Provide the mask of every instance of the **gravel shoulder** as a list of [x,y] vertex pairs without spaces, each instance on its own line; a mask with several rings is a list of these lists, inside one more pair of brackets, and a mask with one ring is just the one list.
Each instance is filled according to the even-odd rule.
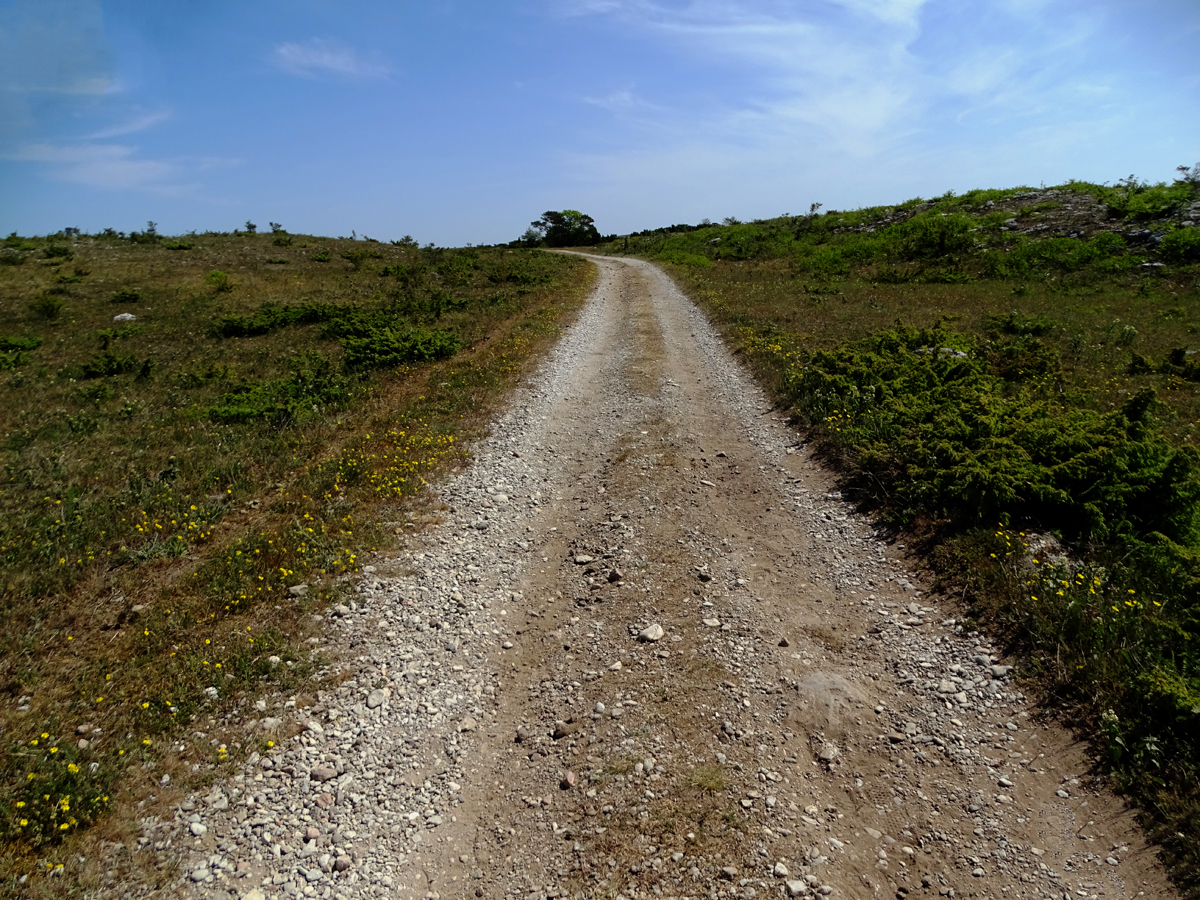
[[702,314],[652,264],[594,257],[601,274],[596,293],[535,377],[519,390],[468,468],[439,488],[445,521],[421,536],[412,552],[362,577],[352,602],[329,612],[330,646],[346,680],[307,708],[266,708],[246,726],[277,741],[231,779],[183,802],[172,820],[144,822],[144,846],[173,847],[183,860],[177,894],[196,897],[598,898],[766,896],[1068,898],[1175,896],[1125,804],[1090,783],[1084,750],[1026,699],[986,636],[965,634],[925,591],[904,555],[837,494],[833,481],[738,366]]

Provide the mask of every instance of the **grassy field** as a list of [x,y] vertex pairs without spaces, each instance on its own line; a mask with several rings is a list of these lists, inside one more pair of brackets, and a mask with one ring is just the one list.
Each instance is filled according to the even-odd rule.
[[[276,233],[205,234],[169,239],[152,233],[8,237],[0,251],[0,455],[0,848],[0,886],[59,894],[133,877],[152,882],[168,877],[152,848],[134,856],[143,871],[111,870],[101,860],[106,842],[137,843],[136,818],[164,809],[183,792],[217,776],[228,759],[263,748],[272,735],[233,728],[261,697],[292,697],[302,707],[323,683],[320,612],[339,594],[340,580],[438,515],[421,494],[427,476],[462,462],[500,397],[583,297],[594,276],[587,262],[537,251],[475,248],[456,250]],[[43,878],[67,862],[69,878]]]
[[659,259],[714,319],[783,406],[791,409],[855,498],[927,552],[947,593],[961,600],[968,628],[981,622],[1007,639],[1027,685],[1049,699],[1094,743],[1097,765],[1137,801],[1175,876],[1190,897],[1200,890],[1200,434],[1200,177],[1155,186],[1128,179],[1115,187],[1074,182],[1052,188],[979,191],[876,208],[719,225],[677,226],[620,238],[601,249]]

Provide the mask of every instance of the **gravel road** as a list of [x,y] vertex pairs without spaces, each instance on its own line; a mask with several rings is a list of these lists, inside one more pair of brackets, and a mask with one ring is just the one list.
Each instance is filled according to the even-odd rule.
[[417,538],[415,549],[360,578],[352,602],[328,612],[328,649],[344,682],[303,709],[281,698],[245,724],[278,742],[231,779],[183,802],[172,820],[143,822],[143,846],[174,847],[183,861],[177,894],[211,898],[609,898],[898,897],[1075,898],[1175,896],[1123,802],[1093,785],[1083,749],[1024,697],[1011,669],[984,635],[968,634],[924,591],[901,545],[888,543],[836,493],[835,484],[729,354],[704,316],[648,262],[596,258],[600,285],[539,372],[518,391],[468,469],[438,488],[445,521]]

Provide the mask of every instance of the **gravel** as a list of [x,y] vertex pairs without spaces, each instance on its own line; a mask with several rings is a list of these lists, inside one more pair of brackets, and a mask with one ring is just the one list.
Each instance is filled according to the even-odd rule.
[[[251,755],[229,779],[187,798],[170,819],[143,822],[143,845],[173,846],[180,857],[179,887],[197,897],[568,896],[568,885],[620,886],[627,897],[883,896],[882,890],[965,896],[984,878],[998,897],[1125,896],[1126,858],[1140,839],[1130,828],[1109,827],[1103,847],[1092,822],[1119,805],[1081,776],[1087,761],[1067,737],[1034,717],[1002,652],[937,607],[901,550],[842,498],[828,475],[734,362],[705,318],[647,264],[604,263],[601,287],[537,373],[516,393],[467,468],[438,487],[445,521],[414,540],[401,559],[365,569],[353,586],[352,600],[328,610],[329,651],[339,683],[308,708],[277,697],[245,724],[248,731],[277,746]],[[704,453],[703,479],[694,472],[636,473],[643,488],[622,494],[599,474],[617,443],[654,439],[625,423],[668,414],[691,389],[725,417],[729,434],[698,433],[695,453]],[[609,336],[638,290],[652,293],[666,344],[686,333],[701,368],[701,388],[685,387],[693,376],[668,358],[647,400],[631,400],[641,364],[634,344],[598,362],[589,353]],[[717,765],[738,824],[719,831],[684,821],[669,839],[638,834],[614,847],[608,838],[695,795],[695,771]],[[745,471],[758,487],[731,500],[788,523],[806,536],[792,547],[771,544],[772,528],[760,527],[762,545],[734,550],[728,531],[704,533],[705,504],[717,503],[724,474]],[[673,562],[653,532],[687,517],[663,508],[652,479],[662,476],[694,493],[697,526],[672,542]],[[682,697],[668,716],[651,699],[658,683],[693,685],[695,698]]]

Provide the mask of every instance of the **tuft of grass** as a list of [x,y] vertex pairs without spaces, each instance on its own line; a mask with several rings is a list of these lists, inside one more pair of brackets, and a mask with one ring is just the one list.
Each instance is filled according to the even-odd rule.
[[686,786],[699,790],[710,795],[714,794],[725,789],[727,783],[724,771],[721,766],[714,764],[704,764],[695,767],[688,775],[685,781]]

